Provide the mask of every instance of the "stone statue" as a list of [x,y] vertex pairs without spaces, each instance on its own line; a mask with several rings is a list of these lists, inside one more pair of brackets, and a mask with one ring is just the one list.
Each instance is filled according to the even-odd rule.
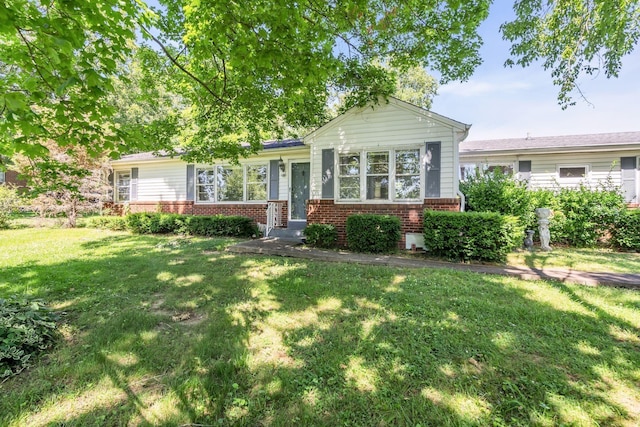
[[552,211],[548,208],[539,208],[534,211],[538,219],[539,229],[539,233],[541,245],[541,250],[546,251],[551,251],[552,249],[549,244],[550,242],[549,219],[552,215]]
[[535,230],[526,230],[526,236],[524,239],[524,248],[530,251],[534,250],[533,249],[533,236],[535,232]]

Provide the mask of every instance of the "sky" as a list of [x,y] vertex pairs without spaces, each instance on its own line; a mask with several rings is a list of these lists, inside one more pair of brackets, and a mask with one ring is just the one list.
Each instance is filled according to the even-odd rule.
[[608,79],[602,74],[595,78],[590,76],[582,78],[580,86],[588,101],[576,98],[577,104],[562,110],[557,101],[558,89],[553,85],[550,71],[544,71],[540,65],[534,64],[527,68],[518,67],[506,68],[502,65],[508,57],[509,43],[502,40],[499,30],[500,25],[512,16],[512,2],[498,1],[492,7],[489,17],[479,29],[485,43],[481,51],[484,62],[469,80],[463,83],[453,83],[441,86],[433,102],[432,111],[472,126],[467,140],[477,140],[510,138],[563,135],[634,131],[640,131],[640,47],[624,58],[621,72],[618,78]]

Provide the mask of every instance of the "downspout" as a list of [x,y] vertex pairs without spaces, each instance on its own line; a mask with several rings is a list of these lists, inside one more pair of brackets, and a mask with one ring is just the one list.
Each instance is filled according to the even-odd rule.
[[464,194],[458,189],[457,192],[457,194],[460,198],[460,212],[464,212],[465,210],[466,199]]
[[[459,170],[459,143],[465,140],[469,133],[471,125],[466,125],[464,131],[457,141],[458,155],[458,160],[456,163],[456,170]],[[460,198],[460,212],[465,212],[466,199],[465,195],[460,191],[459,186],[459,178],[457,181],[458,187],[456,193]]]

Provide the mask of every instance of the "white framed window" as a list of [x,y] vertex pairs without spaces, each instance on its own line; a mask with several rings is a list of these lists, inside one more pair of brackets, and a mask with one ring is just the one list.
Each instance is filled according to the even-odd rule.
[[389,154],[388,150],[383,152],[368,152],[366,156],[366,200],[389,200]]
[[358,200],[361,198],[360,193],[360,153],[339,154],[339,170],[338,175],[339,199],[348,200]]
[[414,201],[420,199],[422,191],[422,180],[421,150],[417,148],[405,148],[394,150],[376,150],[346,153],[338,154],[338,177],[337,182],[338,200],[345,201]]
[[587,178],[588,176],[589,169],[587,165],[559,165],[557,168],[558,178],[559,180],[570,181],[578,181]]
[[115,178],[116,202],[126,202],[130,200],[131,186],[131,171],[117,171],[115,174]]
[[421,182],[421,174],[420,149],[413,149],[411,150],[399,150],[395,152],[395,200],[415,200],[420,198]]
[[476,175],[478,169],[476,164],[474,163],[466,163],[464,164],[460,164],[460,173],[459,177],[460,181],[466,181],[472,177]]
[[246,170],[246,200],[251,201],[267,201],[268,168],[266,164],[264,165],[247,165]]
[[199,167],[195,169],[196,202],[233,202],[256,201],[267,201],[268,167],[266,164],[255,164],[257,165],[233,166],[217,166]]
[[483,166],[484,171],[488,173],[493,173],[497,170],[506,175],[514,175],[514,165],[511,163],[489,163]]
[[196,171],[196,196],[198,201],[215,201],[215,178],[216,176],[214,168],[197,168]]

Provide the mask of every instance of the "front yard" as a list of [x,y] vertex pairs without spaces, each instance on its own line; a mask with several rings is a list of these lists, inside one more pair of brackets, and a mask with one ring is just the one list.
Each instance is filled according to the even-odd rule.
[[0,384],[0,425],[313,425],[609,425],[632,426],[640,423],[640,292],[620,289],[583,287],[442,270],[409,270],[228,254],[222,250],[231,240],[131,235],[90,229],[24,229],[0,231],[0,299],[16,294],[42,298],[64,313],[63,337],[52,353],[37,360],[32,368]]

